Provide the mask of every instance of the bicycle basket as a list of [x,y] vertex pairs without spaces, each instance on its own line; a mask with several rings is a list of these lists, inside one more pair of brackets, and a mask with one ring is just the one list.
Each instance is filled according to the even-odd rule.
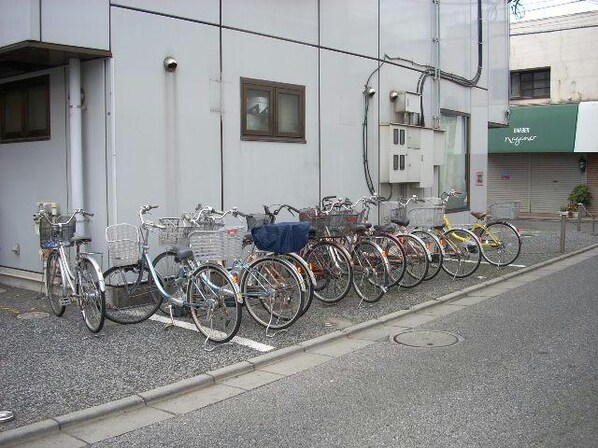
[[444,223],[445,205],[439,205],[441,206],[425,207],[415,207],[409,210],[407,215],[411,226],[429,228],[442,226]]
[[217,261],[225,260],[228,262],[239,258],[242,251],[242,242],[245,231],[244,227],[230,227],[213,230],[196,230],[189,235],[190,246],[193,252],[194,258],[200,262]]
[[519,215],[519,211],[521,203],[518,201],[511,202],[506,202],[494,203],[488,206],[488,214],[494,219],[517,219]]
[[407,210],[404,204],[397,201],[387,201],[380,203],[381,217],[381,224],[390,224],[397,221],[400,222],[405,222],[407,219]]
[[139,238],[139,233],[137,227],[129,224],[116,224],[106,228],[106,239],[108,243],[108,247],[109,263],[113,266],[124,266],[136,264],[139,258],[140,253]]
[[69,242],[75,234],[76,230],[76,221],[74,218],[69,224],[64,224],[70,219],[70,215],[66,216],[59,216],[55,218],[55,222],[51,223],[42,218],[39,222],[40,246],[43,249],[51,249],[57,247],[61,243],[65,246],[69,246],[73,243]]
[[217,222],[209,220],[192,223],[182,218],[176,217],[166,217],[162,218],[159,218],[159,223],[165,227],[159,230],[159,244],[169,246],[189,246],[189,234],[197,230],[213,230],[224,226],[224,223]]

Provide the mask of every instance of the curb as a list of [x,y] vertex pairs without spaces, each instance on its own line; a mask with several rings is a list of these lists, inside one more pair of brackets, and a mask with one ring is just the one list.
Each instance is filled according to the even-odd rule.
[[406,310],[401,310],[308,340],[242,361],[231,365],[170,384],[162,386],[117,400],[20,427],[0,433],[0,446],[10,446],[46,435],[56,434],[67,427],[104,418],[110,415],[121,413],[151,405],[162,400],[207,387],[223,381],[258,369],[265,366],[325,344],[392,321],[437,305],[459,299],[471,293],[559,262],[597,248],[598,243],[576,251],[559,256],[502,276],[416,305]]

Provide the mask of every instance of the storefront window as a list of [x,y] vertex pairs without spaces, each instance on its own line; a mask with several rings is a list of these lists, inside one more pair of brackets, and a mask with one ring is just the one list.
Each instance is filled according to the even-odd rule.
[[455,211],[469,208],[468,189],[469,181],[468,154],[469,150],[468,133],[468,117],[463,115],[443,113],[440,120],[441,128],[445,130],[445,164],[440,167],[439,176],[439,192],[444,192],[453,189],[462,193],[450,199],[447,205],[447,211]]

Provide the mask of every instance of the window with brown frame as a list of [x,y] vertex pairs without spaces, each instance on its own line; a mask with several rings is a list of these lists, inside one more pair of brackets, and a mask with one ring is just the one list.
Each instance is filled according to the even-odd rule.
[[0,84],[0,143],[8,143],[22,141],[50,139],[49,75],[3,84]]
[[241,140],[279,141],[305,143],[305,86],[296,85],[246,78],[241,78]]

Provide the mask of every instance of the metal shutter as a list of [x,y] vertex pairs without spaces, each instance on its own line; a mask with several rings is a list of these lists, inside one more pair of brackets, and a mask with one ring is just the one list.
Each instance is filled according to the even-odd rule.
[[574,154],[549,153],[531,154],[531,212],[555,213],[559,211],[559,207],[568,203],[568,195],[574,187],[582,182],[582,175],[578,167],[577,161],[578,155]]
[[529,211],[529,167],[530,155],[526,153],[522,154],[497,154],[488,154],[488,204],[499,202],[521,201],[521,206],[520,211],[524,212]]

